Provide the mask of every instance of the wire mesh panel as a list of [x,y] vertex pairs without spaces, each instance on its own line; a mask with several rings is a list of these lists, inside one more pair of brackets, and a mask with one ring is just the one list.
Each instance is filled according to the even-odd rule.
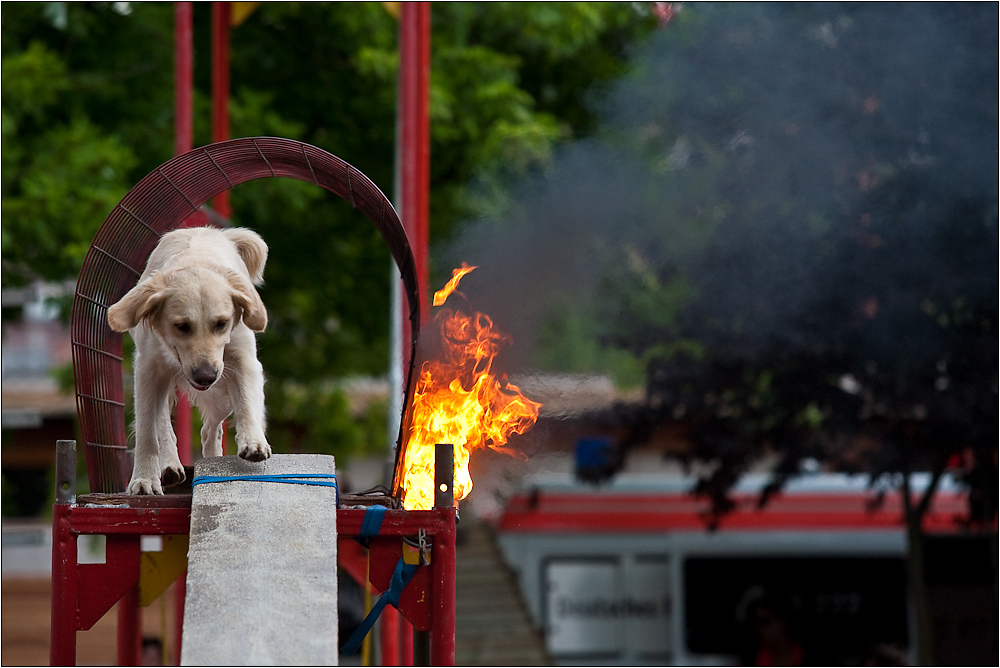
[[241,183],[262,178],[282,177],[311,182],[338,195],[371,220],[387,243],[399,269],[409,305],[412,337],[407,393],[412,389],[413,363],[420,318],[415,262],[406,234],[393,207],[378,187],[350,164],[315,146],[284,138],[258,137],[231,140],[201,147],[167,161],[138,182],[115,207],[99,229],[86,256],[77,285],[71,320],[71,336],[78,412],[91,492],[111,493],[124,491],[131,474],[131,460],[126,446],[125,409],[122,369],[124,336],[110,329],[106,311],[135,285],[161,235],[177,228],[212,197]]

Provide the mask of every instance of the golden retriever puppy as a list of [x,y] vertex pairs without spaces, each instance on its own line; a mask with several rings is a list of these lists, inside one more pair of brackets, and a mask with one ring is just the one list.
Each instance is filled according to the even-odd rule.
[[134,374],[136,446],[133,473],[127,490],[131,494],[163,494],[162,487],[183,482],[185,475],[178,454],[170,415],[175,399],[175,387],[186,392],[193,404],[198,406],[204,419],[201,434],[203,457],[222,456],[223,421],[233,413],[239,457],[252,461],[264,461],[272,452],[265,436],[264,375],[256,354],[255,332],[263,332],[267,323],[266,309],[254,286],[261,284],[268,248],[259,235],[247,229],[236,228],[221,230],[207,227],[175,230],[164,235],[152,253],[137,285],[107,311],[110,328],[121,333],[129,329],[135,344]]

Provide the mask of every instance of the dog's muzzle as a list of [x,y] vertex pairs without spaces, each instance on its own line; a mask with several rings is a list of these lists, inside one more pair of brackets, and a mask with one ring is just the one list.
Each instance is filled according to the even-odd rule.
[[218,371],[212,364],[204,363],[194,367],[189,378],[190,384],[196,389],[200,391],[204,391],[210,388],[214,384],[218,377]]

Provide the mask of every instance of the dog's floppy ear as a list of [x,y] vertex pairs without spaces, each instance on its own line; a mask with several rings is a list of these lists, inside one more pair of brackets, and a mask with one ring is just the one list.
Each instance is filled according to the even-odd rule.
[[162,304],[167,294],[165,281],[163,275],[155,272],[141,281],[108,310],[108,323],[115,332],[124,332],[136,326],[139,322],[152,316]]
[[253,332],[262,332],[267,326],[267,314],[266,309],[256,289],[239,274],[232,271],[226,271],[225,275],[230,285],[234,302],[242,311],[242,320]]
[[237,251],[247,268],[249,274],[254,285],[261,285],[263,281],[263,273],[268,253],[268,247],[261,237],[257,233],[245,228],[229,228],[223,230],[223,234],[236,246]]

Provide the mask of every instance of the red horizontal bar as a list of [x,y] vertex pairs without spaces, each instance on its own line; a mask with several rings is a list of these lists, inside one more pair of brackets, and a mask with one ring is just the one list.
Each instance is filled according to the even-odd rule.
[[[542,492],[534,496],[520,494],[512,498],[507,509],[518,509],[532,505],[536,508],[554,508],[566,506],[576,509],[592,508],[596,509],[623,506],[646,508],[665,506],[687,509],[697,507],[707,507],[708,501],[696,498],[691,493],[654,494],[627,493],[623,494],[581,493],[548,493]],[[848,508],[863,509],[865,503],[871,500],[875,495],[841,493],[777,494],[769,500],[768,507],[778,507],[790,504],[797,506],[820,505],[829,507],[836,504]],[[965,501],[962,495],[939,495],[934,500],[933,508],[965,508]],[[738,506],[756,506],[760,494],[738,494],[731,497]],[[902,499],[898,493],[886,494],[883,505],[901,507]]]
[[69,515],[70,531],[79,534],[162,534],[177,535],[188,534],[190,529],[190,508],[160,508],[156,509],[144,508],[88,507],[72,507]]
[[[675,530],[705,530],[708,517],[702,513],[692,512],[688,513],[645,511],[629,513],[612,512],[594,513],[552,512],[528,512],[508,511],[502,518],[500,526],[502,531],[519,532],[656,532]],[[719,528],[725,530],[763,530],[898,529],[904,527],[900,512],[880,511],[868,514],[861,512],[850,513],[836,512],[745,512],[735,511],[720,518]],[[958,528],[954,516],[935,514],[926,516],[924,524],[926,529],[943,530],[954,530]]]
[[[539,490],[532,494],[519,494],[510,501],[501,522],[501,528],[506,531],[603,532],[623,531],[640,532],[679,530],[705,530],[711,510],[710,501],[684,492],[650,493],[597,491],[591,492],[547,492]],[[866,493],[835,491],[831,492],[780,493],[771,498],[764,508],[758,508],[759,494],[742,493],[732,496],[736,508],[720,519],[719,528],[738,530],[780,530],[881,529],[902,527],[904,510],[901,495],[897,492],[887,494],[880,506],[869,512],[868,507],[875,495]],[[956,530],[958,519],[968,514],[967,506],[963,495],[939,493],[925,519],[925,528],[937,530]]]
[[[174,507],[70,506],[68,516],[71,531],[78,534],[166,534],[177,535],[189,533],[191,509],[180,504],[170,504]],[[446,508],[422,511],[388,510],[384,514],[379,534],[400,536],[416,534],[421,528],[430,536],[452,532],[449,516],[455,511]],[[342,536],[359,536],[366,509],[351,509],[338,509],[338,534]]]
[[[454,517],[454,511],[449,508],[421,511],[387,510],[383,516],[379,535],[409,535],[416,534],[421,528],[429,535],[451,533],[453,520],[449,521],[449,517]],[[338,509],[337,525],[339,535],[354,536],[359,535],[366,509]]]

